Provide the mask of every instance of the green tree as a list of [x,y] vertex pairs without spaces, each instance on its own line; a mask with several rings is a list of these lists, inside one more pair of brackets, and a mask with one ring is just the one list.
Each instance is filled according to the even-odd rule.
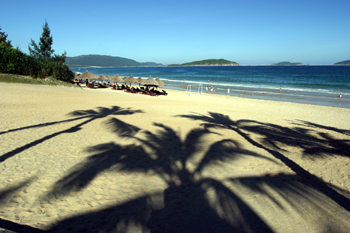
[[24,75],[28,75],[30,71],[30,69],[33,63],[33,59],[18,49],[12,48],[8,46],[4,43],[0,43],[0,73],[8,73]]
[[46,20],[43,27],[43,31],[38,44],[32,39],[30,44],[28,47],[30,54],[30,56],[33,60],[31,67],[29,72],[31,76],[35,78],[39,77],[40,78],[44,78],[52,75],[56,79],[68,82],[74,78],[74,73],[64,64],[66,57],[66,51],[61,55],[54,54],[54,49],[52,48],[53,40],[50,29]]
[[4,44],[10,47],[12,47],[11,42],[12,41],[7,40],[7,36],[9,35],[5,34],[5,32],[2,32],[2,29],[0,25],[0,44]]
[[28,47],[30,54],[32,57],[46,59],[52,59],[52,58],[54,51],[52,48],[53,40],[47,21],[45,21],[45,23],[43,27],[43,32],[41,38],[40,36],[40,41],[38,45],[33,39],[31,39],[31,43]]

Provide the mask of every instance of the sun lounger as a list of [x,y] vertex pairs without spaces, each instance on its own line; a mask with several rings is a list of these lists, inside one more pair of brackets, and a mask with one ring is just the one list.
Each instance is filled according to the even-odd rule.
[[130,93],[138,93],[138,92],[129,88],[125,90],[125,92]]
[[146,91],[141,91],[140,94],[152,96],[159,96],[157,94],[152,92]]

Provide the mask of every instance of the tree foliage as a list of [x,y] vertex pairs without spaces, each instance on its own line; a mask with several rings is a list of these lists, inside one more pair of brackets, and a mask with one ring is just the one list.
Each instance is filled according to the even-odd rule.
[[53,40],[50,29],[47,22],[45,20],[45,23],[43,27],[43,31],[38,45],[36,43],[32,38],[30,46],[28,46],[29,51],[31,56],[36,58],[51,59],[53,59],[52,58],[54,51],[52,48]]
[[7,40],[7,36],[9,35],[5,34],[5,32],[2,32],[2,29],[0,25],[0,44],[4,44],[9,47],[12,47],[11,42],[12,41]]
[[61,55],[54,54],[54,51],[52,47],[53,41],[48,23],[45,21],[42,35],[38,44],[32,39],[29,48],[30,54],[29,56],[18,49],[13,49],[11,43],[7,39],[7,34],[6,34],[0,30],[0,73],[7,73],[25,75],[29,75],[35,78],[44,78],[50,76],[63,81],[70,82],[74,77],[74,73],[64,64],[66,57],[66,52]]
[[34,59],[22,52],[18,49],[15,49],[8,46],[4,43],[0,43],[0,73],[8,73],[24,75],[29,75],[29,73],[30,69],[34,62]]

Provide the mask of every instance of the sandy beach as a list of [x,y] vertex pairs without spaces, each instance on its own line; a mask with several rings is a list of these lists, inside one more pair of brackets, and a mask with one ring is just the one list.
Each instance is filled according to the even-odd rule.
[[28,232],[32,231],[69,232],[281,232],[350,232],[350,109],[253,99],[219,95],[194,93],[187,95],[181,91],[167,89],[169,95],[153,97],[108,89],[92,89],[3,83],[0,87],[0,231]]

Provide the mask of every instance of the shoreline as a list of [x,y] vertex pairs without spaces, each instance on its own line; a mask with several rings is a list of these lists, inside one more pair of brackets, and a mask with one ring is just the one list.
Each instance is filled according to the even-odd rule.
[[169,95],[154,97],[114,90],[20,84],[0,85],[0,116],[2,120],[0,127],[0,140],[4,142],[0,148],[0,219],[11,223],[14,228],[6,229],[23,233],[25,226],[55,232],[78,231],[115,231],[122,229],[129,232],[146,232],[164,229],[169,226],[173,229],[187,228],[192,232],[200,232],[203,226],[234,232],[242,229],[236,226],[245,226],[257,232],[262,229],[273,232],[325,232],[329,231],[350,232],[350,209],[348,205],[350,197],[349,169],[350,129],[348,121],[350,109],[219,95],[199,94],[187,95],[182,91],[165,88]]
[[[149,72],[154,78],[159,76],[160,79],[165,82],[168,88],[186,91],[188,85],[192,85],[192,89],[198,89],[199,85],[203,85],[203,92],[205,92],[205,87],[216,86],[216,94],[227,95],[227,90],[229,87],[231,91],[230,95],[239,96],[243,95],[243,98],[255,98],[271,100],[320,105],[344,108],[350,108],[350,92],[344,78],[349,69],[345,69],[343,77],[339,72],[343,69],[328,68],[334,71],[334,76],[338,75],[341,79],[339,81],[339,86],[337,86],[337,79],[330,77],[324,80],[323,84],[317,84],[317,80],[310,81],[319,76],[322,80],[322,75],[326,75],[328,69],[313,68],[311,67],[299,69],[281,68],[244,69],[240,71],[242,69],[229,68],[218,68],[218,70],[211,67],[203,68],[186,68],[172,67],[169,72],[164,68],[143,68],[135,69],[129,68],[125,70],[116,68],[106,69],[95,69],[91,71],[97,75],[104,74],[112,75],[118,73],[123,76],[127,76],[131,74],[138,77],[147,78],[145,73]],[[303,75],[309,75],[311,79],[302,80]],[[283,90],[280,94],[280,86],[283,86]],[[292,81],[284,81],[284,79],[288,80],[290,77]],[[343,98],[338,98],[341,93]],[[271,76],[271,79],[265,78]],[[276,78],[276,81],[270,80]],[[320,74],[321,71],[326,73]],[[296,79],[292,79],[295,75]]]
[[[230,88],[230,96],[234,97],[254,99],[268,100],[271,101],[284,102],[304,104],[333,107],[344,108],[350,109],[350,99],[346,97],[341,98],[337,97],[317,96],[308,96],[302,95],[297,96],[295,95],[287,94],[287,90],[282,91],[282,93],[278,92],[272,93],[273,92],[267,93],[262,91],[252,90],[235,90],[234,88]],[[172,85],[169,81],[166,88],[186,92],[186,85]],[[213,95],[222,95],[227,96],[227,89],[219,88],[214,91]],[[192,93],[198,93],[199,85],[197,84],[192,86]],[[203,94],[212,94],[209,87],[208,93],[206,93],[206,88],[203,84]]]

